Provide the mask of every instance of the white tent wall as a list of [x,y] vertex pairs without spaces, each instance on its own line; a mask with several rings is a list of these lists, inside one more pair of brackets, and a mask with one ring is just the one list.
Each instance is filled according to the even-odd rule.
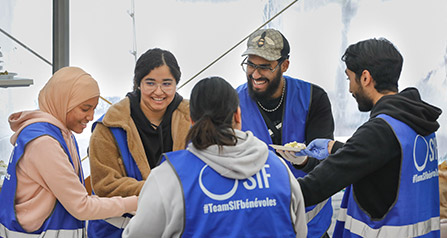
[[[291,66],[287,74],[320,85],[329,93],[335,118],[337,137],[349,137],[360,124],[367,120],[369,114],[358,112],[356,102],[349,94],[343,62],[339,59],[348,45],[368,38],[385,37],[396,45],[404,57],[404,66],[400,81],[399,90],[411,85],[419,88],[423,99],[441,108],[444,112],[439,120],[441,127],[437,133],[440,161],[447,159],[447,99],[444,95],[447,91],[447,29],[447,0],[417,0],[302,0],[297,2],[269,24],[283,32],[291,44]],[[135,10],[137,57],[153,46],[163,48],[175,53],[182,71],[181,85],[291,2],[284,0],[195,1],[191,0],[178,1],[172,0],[157,1],[135,0]],[[127,11],[131,9],[131,1],[77,0],[70,2],[70,65],[82,67],[99,81],[102,96],[117,101],[132,89],[134,58],[129,52],[133,43],[132,21]],[[3,70],[17,72],[20,76],[34,79],[34,84],[29,87],[17,88],[0,88],[0,160],[7,161],[12,149],[9,139],[12,134],[6,119],[12,112],[37,109],[37,94],[51,76],[51,67],[0,33],[0,49],[3,54]],[[0,27],[51,61],[52,49],[52,1],[0,0]],[[245,41],[181,89],[179,93],[187,99],[193,85],[200,79],[212,75],[222,76],[235,87],[247,80],[240,67],[241,55],[245,48]],[[81,156],[85,158],[90,132],[88,127],[82,134],[76,135],[80,144]],[[105,112],[108,106],[102,101],[96,113],[95,119]],[[83,163],[87,176],[89,172],[88,160]]]

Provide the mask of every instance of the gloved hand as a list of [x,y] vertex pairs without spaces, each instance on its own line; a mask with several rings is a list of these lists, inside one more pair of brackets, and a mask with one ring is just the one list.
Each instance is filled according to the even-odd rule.
[[319,159],[323,159],[329,156],[328,147],[328,143],[332,140],[330,139],[314,139],[314,140],[310,142],[307,146],[307,148],[302,151],[300,151],[300,153],[302,152],[309,156]]
[[307,156],[303,150],[299,152],[288,151],[280,150],[276,150],[281,156],[283,158],[289,161],[293,164],[300,165],[307,161]]

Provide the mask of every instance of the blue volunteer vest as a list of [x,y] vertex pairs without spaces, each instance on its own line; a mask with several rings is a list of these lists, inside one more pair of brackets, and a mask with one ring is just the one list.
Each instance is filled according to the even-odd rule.
[[224,178],[192,153],[186,150],[164,153],[165,158],[177,174],[182,187],[185,212],[185,222],[182,237],[275,237],[296,237],[290,214],[291,198],[291,188],[287,169],[281,161],[271,151],[263,169],[248,179],[241,180]]
[[334,237],[440,237],[440,215],[438,173],[437,145],[435,133],[425,137],[417,134],[414,130],[404,123],[384,114],[376,116],[385,120],[392,128],[401,145],[402,157],[399,185],[397,200],[385,216],[379,220],[372,220],[355,201],[353,188],[351,184],[346,190],[342,201],[339,215],[334,232]]
[[[126,171],[128,177],[132,177],[139,181],[143,180],[141,173],[135,161],[132,156],[128,147],[127,140],[127,136],[126,131],[121,128],[116,127],[109,128],[113,135],[116,141],[124,164]],[[88,234],[89,238],[99,238],[106,237],[115,238],[121,237],[124,228],[119,228],[103,220],[90,220],[88,226]],[[103,114],[92,126],[92,133],[95,128],[97,123],[102,123],[104,115]],[[131,217],[131,214],[124,214],[123,217]]]
[[[74,218],[57,200],[52,213],[45,221],[39,229],[33,232],[26,232],[19,223],[16,218],[14,203],[17,187],[17,180],[16,167],[23,155],[26,145],[33,140],[44,135],[50,136],[58,141],[64,150],[73,166],[73,161],[70,155],[67,145],[59,128],[51,124],[42,122],[38,122],[29,125],[22,130],[19,135],[9,161],[7,172],[0,194],[0,237],[7,237],[11,238],[18,237],[37,237],[36,234],[42,234],[38,237],[83,237],[85,222]],[[84,182],[81,165],[79,177],[81,183]]]
[[[311,98],[311,84],[307,82],[287,76],[283,76],[286,81],[286,98],[282,126],[282,142],[289,142],[296,141],[301,143],[305,143],[305,129]],[[263,141],[267,144],[272,144],[272,140],[269,134],[267,126],[254,100],[249,96],[247,83],[236,88],[239,96],[242,118],[242,131],[251,131],[255,136]],[[308,237],[321,237],[328,229],[330,225],[333,211],[332,209],[331,198],[317,205],[306,207],[306,214],[308,221]],[[296,178],[304,177],[307,173],[297,169],[288,161],[285,161]],[[269,147],[270,150],[275,151],[273,148]]]

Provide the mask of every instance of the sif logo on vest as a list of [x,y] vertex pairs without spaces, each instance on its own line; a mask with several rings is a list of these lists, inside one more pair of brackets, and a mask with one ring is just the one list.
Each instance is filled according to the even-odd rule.
[[437,141],[435,137],[429,137],[428,142],[427,139],[420,135],[416,135],[414,142],[413,153],[413,158],[414,166],[419,173],[413,174],[413,183],[421,182],[422,181],[433,178],[438,176],[438,172],[437,167],[438,163],[437,152]]
[[[271,166],[269,164],[265,164],[263,168],[257,173],[253,176],[248,178],[248,181],[243,182],[243,187],[248,190],[252,190],[259,186],[260,189],[264,188],[269,188],[269,178],[271,175],[265,170]],[[237,179],[234,180],[234,183],[231,189],[225,193],[220,193],[218,194],[211,191],[204,185],[203,178],[203,174],[208,165],[206,165],[200,170],[199,181],[199,185],[201,189],[209,198],[220,201],[229,199],[235,194],[238,187],[239,180]]]
[[[226,212],[235,210],[273,207],[277,204],[275,198],[263,197],[259,198],[256,196],[249,198],[244,198],[236,196],[232,200],[231,198],[236,194],[238,189],[254,190],[255,189],[269,189],[270,185],[269,181],[271,174],[266,171],[266,168],[270,168],[270,164],[265,164],[263,168],[257,173],[242,182],[242,186],[238,185],[241,181],[237,179],[229,179],[223,178],[215,172],[207,171],[212,169],[207,165],[203,166],[199,175],[199,186],[203,193],[208,197],[216,201],[214,204],[214,202],[203,204],[203,214],[221,212]],[[263,196],[261,194],[255,193],[257,194]],[[224,201],[223,203],[219,201]]]

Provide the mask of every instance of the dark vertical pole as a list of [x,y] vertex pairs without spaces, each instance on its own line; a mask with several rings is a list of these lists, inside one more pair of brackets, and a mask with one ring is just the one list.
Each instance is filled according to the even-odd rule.
[[69,0],[53,0],[53,73],[62,67],[69,66]]

